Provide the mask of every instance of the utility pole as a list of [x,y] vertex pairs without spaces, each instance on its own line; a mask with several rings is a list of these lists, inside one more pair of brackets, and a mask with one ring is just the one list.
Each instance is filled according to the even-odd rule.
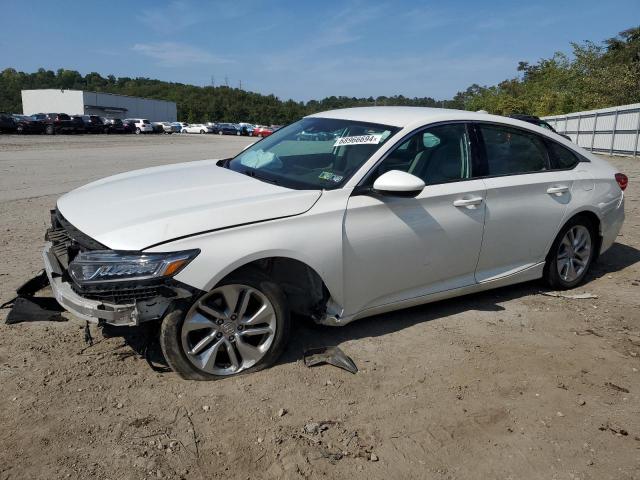
[[225,86],[228,87],[229,87],[229,83],[228,76],[225,75]]
[[215,87],[215,76],[213,75],[211,75],[211,86],[214,87]]
[[239,90],[242,90],[242,80],[239,80]]

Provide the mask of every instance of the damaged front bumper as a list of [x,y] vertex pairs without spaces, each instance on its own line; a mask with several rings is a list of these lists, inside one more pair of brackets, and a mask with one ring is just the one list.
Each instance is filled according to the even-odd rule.
[[147,284],[134,282],[116,290],[98,288],[85,292],[73,283],[55,252],[55,245],[51,242],[47,242],[42,253],[46,273],[53,293],[57,301],[63,308],[79,318],[94,323],[118,326],[136,326],[144,322],[162,319],[170,309],[173,303],[177,301],[189,301],[200,292],[185,285],[170,279],[163,280],[159,283]]
[[52,251],[52,243],[47,241],[42,253],[46,273],[54,295],[59,304],[72,314],[84,320],[94,323],[104,323],[123,326],[134,326],[140,324],[140,315],[136,304],[116,304],[84,298],[75,292],[69,282],[64,281],[62,269],[56,257]]

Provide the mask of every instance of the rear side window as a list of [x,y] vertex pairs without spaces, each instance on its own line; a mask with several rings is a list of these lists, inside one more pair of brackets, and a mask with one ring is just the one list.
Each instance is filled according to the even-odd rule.
[[539,172],[547,169],[548,162],[547,153],[544,143],[539,137],[521,130],[507,127],[480,124],[479,128],[484,144],[487,166],[487,176],[495,176],[519,174]]
[[58,117],[60,120],[68,120],[71,118],[68,115],[64,114],[59,114]]
[[570,169],[576,166],[579,162],[579,158],[567,148],[555,142],[548,141],[547,145],[549,153],[551,166],[552,169]]

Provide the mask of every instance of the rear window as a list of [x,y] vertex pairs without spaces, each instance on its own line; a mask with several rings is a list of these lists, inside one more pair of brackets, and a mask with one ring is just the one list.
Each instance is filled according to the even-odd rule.
[[146,124],[150,124],[149,120],[145,120],[147,119],[141,121],[143,122],[141,123]]

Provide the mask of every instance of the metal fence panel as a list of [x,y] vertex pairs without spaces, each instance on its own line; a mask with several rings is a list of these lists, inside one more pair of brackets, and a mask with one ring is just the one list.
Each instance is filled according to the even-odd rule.
[[640,152],[640,104],[631,104],[622,106],[606,108],[595,110],[546,117],[542,118],[550,123],[558,132],[568,135],[577,145],[595,152],[622,155],[630,155],[637,156]]

